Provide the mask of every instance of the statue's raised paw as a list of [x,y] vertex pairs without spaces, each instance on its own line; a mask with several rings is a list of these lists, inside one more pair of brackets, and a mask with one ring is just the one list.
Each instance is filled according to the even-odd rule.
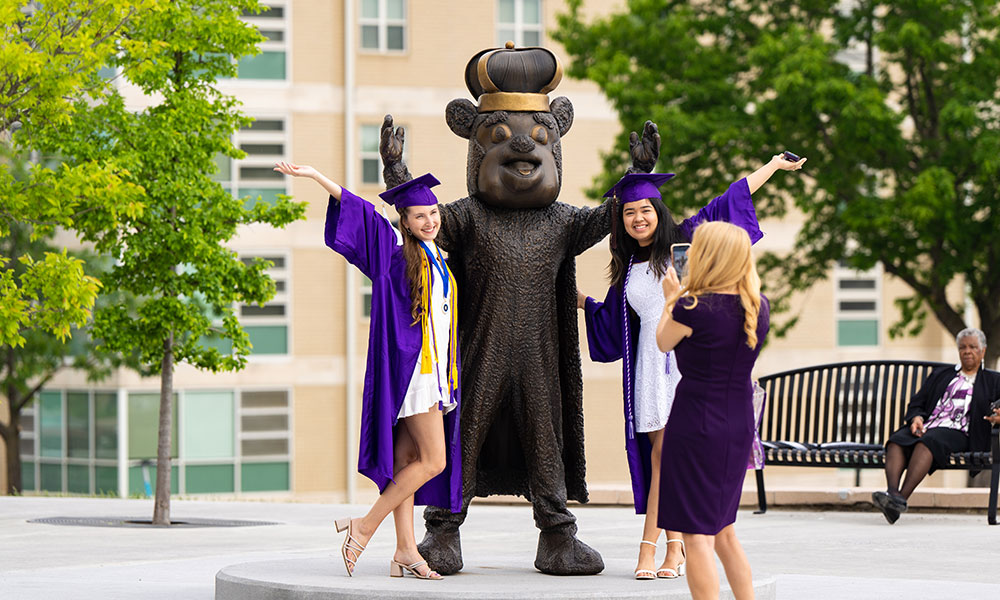
[[631,132],[629,142],[632,165],[631,172],[652,172],[658,159],[661,141],[657,125],[650,120],[646,120],[641,137],[635,132]]
[[575,526],[540,531],[534,567],[544,573],[554,575],[592,575],[600,573],[604,568],[603,559],[599,553],[575,537]]
[[389,166],[398,163],[402,160],[405,132],[402,127],[394,128],[392,115],[386,114],[381,128],[379,149],[381,157],[385,166]]
[[456,527],[454,531],[427,530],[423,539],[417,547],[421,555],[427,562],[430,568],[442,575],[453,575],[464,567],[463,561],[459,531]]

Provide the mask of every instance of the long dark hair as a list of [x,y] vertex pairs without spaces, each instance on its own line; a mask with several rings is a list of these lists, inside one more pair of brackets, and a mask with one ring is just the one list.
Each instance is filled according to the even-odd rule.
[[[666,273],[669,264],[670,246],[675,243],[690,242],[683,235],[663,201],[653,198],[649,200],[657,216],[658,223],[649,248],[649,262],[658,278],[662,278]],[[628,234],[625,228],[623,218],[624,205],[615,199],[616,206],[613,208],[612,235],[616,243],[611,251],[612,259],[608,268],[611,286],[623,286],[629,261],[641,248],[638,242]]]
[[414,324],[421,319],[421,299],[422,295],[421,274],[424,252],[419,243],[405,224],[408,208],[397,208],[400,218],[400,227],[403,239],[403,253],[406,264],[406,275],[410,285],[411,297],[411,314]]

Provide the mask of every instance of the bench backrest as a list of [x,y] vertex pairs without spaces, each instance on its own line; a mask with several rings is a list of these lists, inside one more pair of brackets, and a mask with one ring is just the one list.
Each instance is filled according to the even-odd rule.
[[766,393],[766,403],[761,420],[760,433],[762,440],[818,443],[842,441],[864,444],[882,444],[890,433],[901,426],[907,405],[932,370],[947,363],[920,361],[887,361],[849,362],[814,366],[768,375],[759,380]]

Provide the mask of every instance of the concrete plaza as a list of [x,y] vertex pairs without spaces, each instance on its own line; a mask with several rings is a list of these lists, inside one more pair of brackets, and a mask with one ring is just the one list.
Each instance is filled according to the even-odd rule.
[[[332,530],[333,518],[359,514],[366,507],[278,502],[173,500],[173,519],[195,518],[273,521],[278,525],[226,528],[115,528],[60,526],[27,522],[43,517],[122,517],[150,519],[152,501],[88,498],[0,497],[0,600],[132,598],[210,600],[215,597],[215,575],[224,567],[249,562],[329,559],[331,577],[344,578],[338,550],[342,537]],[[779,600],[886,599],[994,599],[1000,597],[1000,527],[987,526],[984,512],[910,512],[890,527],[877,512],[772,509],[764,516],[741,510],[736,527],[754,569],[755,580],[774,579]],[[538,574],[531,568],[537,539],[529,505],[474,504],[462,532],[466,569],[508,569],[512,572],[504,587],[513,595],[532,597],[531,582],[539,578],[567,581]],[[576,506],[581,538],[603,553],[606,571],[589,579],[597,589],[630,586],[641,519],[628,507]],[[386,522],[369,545],[350,584],[360,586],[385,579],[394,544],[391,521]],[[648,582],[650,597],[670,595],[679,588],[686,590],[686,580]],[[448,585],[403,579],[414,598],[429,585]],[[417,518],[418,540],[423,524]]]

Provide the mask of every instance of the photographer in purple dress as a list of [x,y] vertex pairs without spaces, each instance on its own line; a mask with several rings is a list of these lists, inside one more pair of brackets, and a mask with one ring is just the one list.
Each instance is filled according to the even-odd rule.
[[[888,491],[872,493],[872,501],[891,525],[908,509],[907,500],[924,477],[947,464],[950,453],[989,450],[990,425],[1000,424],[1000,417],[995,416],[990,404],[1000,397],[1000,373],[982,368],[987,344],[985,336],[979,329],[966,328],[955,337],[961,362],[953,367],[943,367],[932,371],[922,387],[912,399],[904,416],[905,425],[890,435],[886,444],[885,472]],[[904,470],[907,474],[900,488],[900,480]]]
[[751,372],[769,327],[769,302],[760,293],[760,282],[751,250],[751,241],[745,230],[726,222],[707,222],[696,228],[688,255],[688,273],[681,286],[671,266],[662,284],[666,303],[655,334],[660,351],[674,351],[682,377],[677,387],[672,410],[663,433],[658,524],[662,529],[681,532],[687,551],[688,585],[693,599],[718,598],[719,582],[713,552],[720,557],[735,599],[754,598],[751,567],[733,529],[754,434],[753,390]]

